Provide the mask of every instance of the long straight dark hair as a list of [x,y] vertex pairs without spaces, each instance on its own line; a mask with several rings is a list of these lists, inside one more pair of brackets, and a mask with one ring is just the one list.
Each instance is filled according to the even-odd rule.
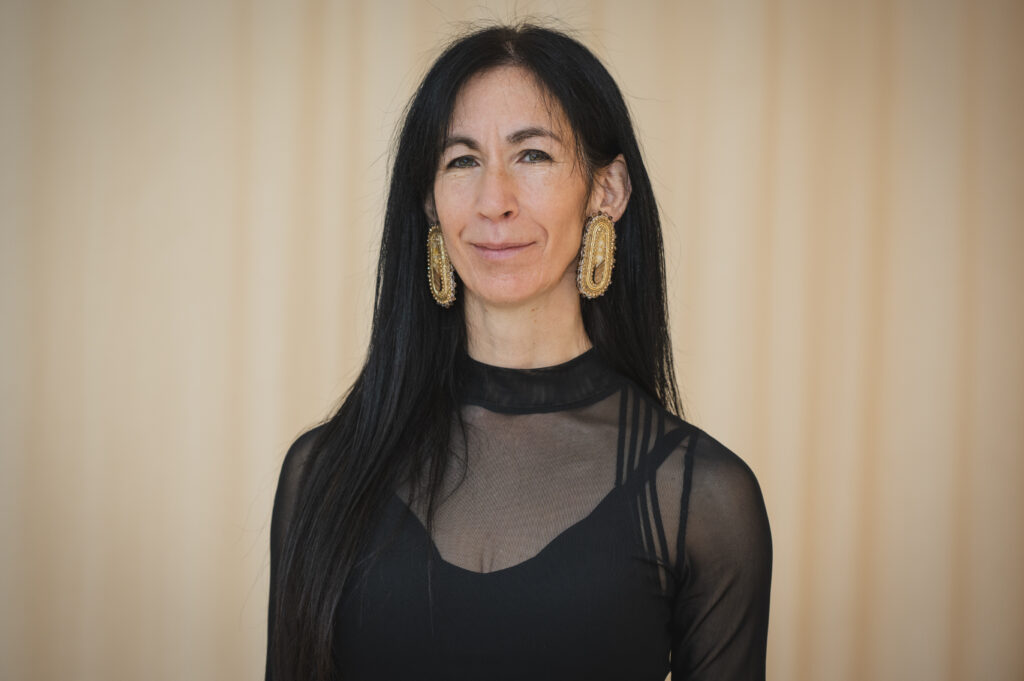
[[561,32],[529,24],[479,29],[452,42],[429,70],[406,110],[392,167],[376,279],[372,331],[364,366],[337,410],[321,427],[305,465],[293,518],[272,573],[274,628],[270,642],[271,674],[276,680],[333,678],[332,648],[336,612],[357,560],[366,549],[377,518],[404,475],[415,492],[426,479],[427,528],[432,524],[436,497],[447,464],[454,421],[460,424],[458,358],[467,346],[461,298],[451,309],[440,308],[430,296],[426,273],[428,220],[423,207],[432,187],[457,94],[469,78],[493,67],[512,65],[526,69],[566,115],[576,137],[578,154],[589,177],[621,153],[625,159],[633,192],[616,229],[616,260],[612,283],[602,297],[580,301],[585,328],[599,356],[676,414],[682,416],[668,330],[662,238],[657,206],[623,97],[608,71],[586,47]]

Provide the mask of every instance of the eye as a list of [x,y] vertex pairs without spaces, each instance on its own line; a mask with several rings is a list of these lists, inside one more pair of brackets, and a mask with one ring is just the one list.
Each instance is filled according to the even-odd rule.
[[462,156],[454,159],[448,164],[448,168],[471,168],[475,163],[475,159],[470,156]]
[[524,152],[522,157],[525,162],[534,163],[550,160],[550,156],[546,153],[539,150],[532,149]]

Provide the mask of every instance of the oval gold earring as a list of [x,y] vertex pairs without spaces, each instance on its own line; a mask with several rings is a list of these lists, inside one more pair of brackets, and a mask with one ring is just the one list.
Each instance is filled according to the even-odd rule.
[[428,259],[427,271],[431,293],[438,304],[446,308],[450,307],[455,299],[455,284],[452,265],[447,252],[439,223],[435,223],[430,226],[427,239]]
[[609,286],[614,262],[615,239],[614,224],[609,215],[600,211],[588,219],[585,226],[578,266],[577,281],[578,291],[590,300],[603,294]]

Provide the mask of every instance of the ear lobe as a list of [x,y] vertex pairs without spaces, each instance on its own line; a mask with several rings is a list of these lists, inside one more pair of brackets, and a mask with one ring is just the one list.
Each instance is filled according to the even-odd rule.
[[438,223],[436,211],[433,196],[431,193],[424,201],[424,208],[429,224],[433,225]]
[[631,184],[627,167],[623,155],[619,154],[610,164],[598,170],[595,176],[595,188],[590,212],[602,211],[609,215],[613,221],[618,221],[625,211],[631,192]]

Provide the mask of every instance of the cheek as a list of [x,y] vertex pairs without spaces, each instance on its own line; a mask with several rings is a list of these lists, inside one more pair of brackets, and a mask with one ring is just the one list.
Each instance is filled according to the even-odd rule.
[[579,253],[581,245],[581,232],[575,222],[570,220],[570,222],[564,224],[557,248],[558,255],[557,258],[559,264],[566,268],[574,266],[575,259]]
[[544,226],[549,244],[560,254],[575,254],[579,247],[585,218],[583,214],[585,194],[585,190],[576,183],[568,183],[563,180],[561,183],[538,181],[529,189],[530,200],[529,209],[538,223]]
[[455,179],[440,180],[435,183],[434,190],[435,207],[439,219],[443,227],[450,223],[460,222],[465,213],[472,205],[472,189],[467,178]]

